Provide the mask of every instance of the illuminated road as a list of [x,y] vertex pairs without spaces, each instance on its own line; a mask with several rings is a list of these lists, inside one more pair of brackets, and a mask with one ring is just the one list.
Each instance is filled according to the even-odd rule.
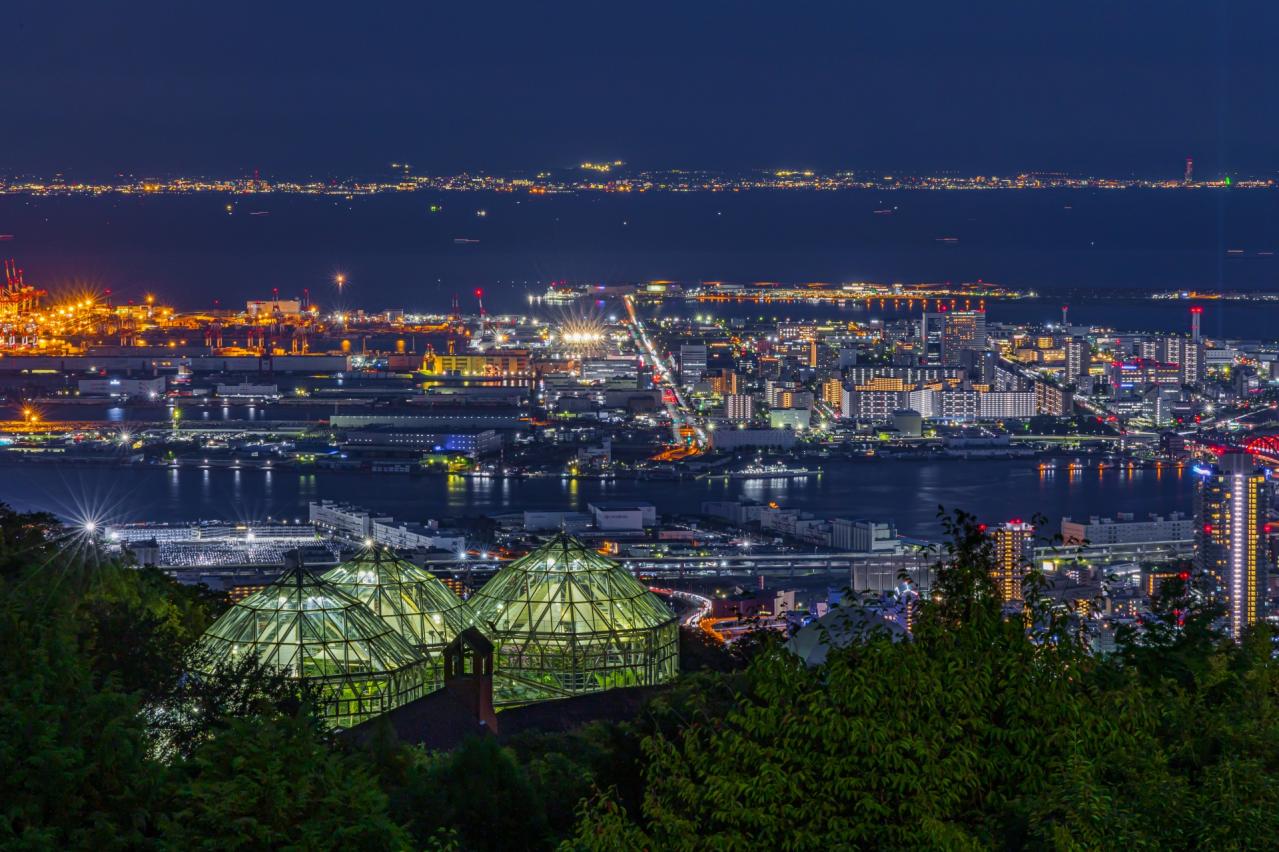
[[705,428],[689,407],[674,377],[673,366],[663,359],[649,337],[646,327],[636,311],[632,297],[628,295],[623,298],[629,315],[631,329],[637,344],[652,363],[656,376],[661,375],[658,384],[664,391],[668,389],[674,402],[669,401],[663,392],[663,400],[671,420],[674,444],[683,446],[685,438],[682,432],[686,427],[692,430],[694,447],[698,450],[704,450],[708,442]]
[[695,593],[677,590],[662,590],[669,596],[692,606],[694,611],[682,619],[682,625],[688,627],[696,627],[702,620],[710,615],[712,603],[709,598]]
[[1234,423],[1238,423],[1248,418],[1261,414],[1269,414],[1273,415],[1279,403],[1269,403],[1243,412],[1233,417],[1222,419],[1207,418],[1197,424],[1195,429],[1179,432],[1184,436],[1192,435],[1199,431],[1214,428],[1221,428]]

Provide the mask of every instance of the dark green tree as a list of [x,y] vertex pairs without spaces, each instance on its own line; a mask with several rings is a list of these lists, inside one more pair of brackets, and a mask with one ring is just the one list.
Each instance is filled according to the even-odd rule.
[[164,842],[172,848],[217,850],[238,849],[409,849],[409,837],[388,815],[387,798],[362,760],[340,752],[318,737],[309,717],[274,716],[265,718],[232,720],[220,734],[199,747],[191,760],[178,769],[183,777],[161,825]]

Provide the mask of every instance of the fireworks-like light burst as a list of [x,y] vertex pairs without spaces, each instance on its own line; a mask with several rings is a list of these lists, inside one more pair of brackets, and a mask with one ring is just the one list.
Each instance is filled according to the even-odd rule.
[[107,303],[107,296],[110,292],[103,281],[96,279],[77,278],[58,282],[50,287],[50,303],[53,308],[74,306],[87,307],[92,305],[103,306]]
[[560,309],[561,316],[552,320],[550,344],[567,356],[578,358],[599,356],[608,352],[608,328],[602,307],[599,303],[589,303],[577,302]]
[[126,520],[129,511],[137,510],[137,501],[127,478],[118,478],[106,483],[96,479],[91,486],[82,479],[63,476],[61,492],[30,495],[29,504],[18,507],[22,509],[49,512],[63,524],[52,533],[52,548],[43,552],[40,563],[32,565],[31,581],[54,589],[64,578],[53,566],[78,564],[91,567],[100,563],[105,558],[103,549],[107,542],[108,529],[112,524]]

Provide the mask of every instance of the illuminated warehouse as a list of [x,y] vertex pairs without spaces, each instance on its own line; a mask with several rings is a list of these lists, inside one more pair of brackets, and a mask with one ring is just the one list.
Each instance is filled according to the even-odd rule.
[[467,625],[463,602],[434,575],[397,556],[387,548],[375,545],[362,552],[355,558],[330,570],[323,579],[362,603],[399,633],[427,661],[428,691],[442,686],[443,650]]
[[678,628],[675,615],[621,565],[598,554],[570,536],[563,534],[506,566],[467,602],[473,622],[496,646],[495,704],[509,706],[626,686],[653,685],[673,679],[678,671]]
[[221,663],[233,663],[249,653],[317,689],[323,715],[334,727],[348,727],[420,697],[428,691],[432,675],[420,654],[395,628],[354,597],[334,585],[295,566],[274,583],[236,603],[212,624],[201,639],[199,671],[211,672]]

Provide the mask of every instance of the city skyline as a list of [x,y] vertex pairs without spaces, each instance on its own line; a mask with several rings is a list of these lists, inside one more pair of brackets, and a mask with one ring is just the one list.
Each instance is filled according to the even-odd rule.
[[151,174],[118,173],[110,177],[93,178],[67,170],[0,176],[0,194],[162,194],[207,192],[245,194],[286,193],[320,195],[370,194],[421,190],[484,192],[488,191],[675,192],[757,189],[794,190],[955,190],[1136,188],[1155,189],[1271,188],[1279,184],[1279,178],[1265,170],[1252,174],[1195,172],[1191,157],[1163,171],[1155,167],[1126,174],[1031,168],[1013,172],[963,173],[953,170],[842,168],[823,170],[804,167],[686,168],[636,168],[622,160],[582,161],[571,165],[518,170],[476,170],[453,173],[422,173],[409,163],[387,163],[371,169],[334,171],[322,175],[264,174],[257,169],[237,175],[182,172]]
[[1279,139],[1279,5],[1252,0],[847,3],[834,0],[612,3],[180,3],[11,0],[0,12],[5,70],[0,87],[0,848],[408,850],[507,852],[722,849],[1266,849],[1279,833]]

